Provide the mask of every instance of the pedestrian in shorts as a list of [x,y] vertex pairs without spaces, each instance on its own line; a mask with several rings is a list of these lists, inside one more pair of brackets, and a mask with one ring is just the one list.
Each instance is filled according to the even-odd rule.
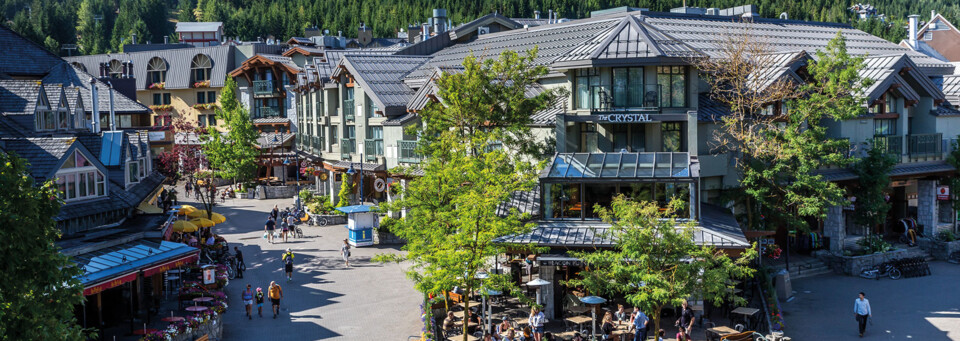
[[288,247],[285,252],[282,256],[282,261],[284,262],[285,272],[288,278],[288,281],[292,280],[293,265],[293,261],[294,255]]
[[246,309],[246,313],[248,317],[248,319],[252,319],[252,307],[253,303],[254,295],[251,289],[251,285],[247,283],[246,289],[242,293],[242,299]]
[[254,295],[255,301],[257,305],[258,314],[262,319],[262,308],[264,301],[264,294],[262,290],[259,286],[256,290],[256,294]]
[[279,314],[279,310],[280,302],[283,297],[282,288],[272,280],[268,289],[268,294],[270,298],[272,305],[273,317],[275,320],[278,314]]
[[343,244],[341,248],[341,254],[345,262],[345,267],[350,267],[349,259],[350,255],[350,246],[348,242],[348,239],[343,239]]

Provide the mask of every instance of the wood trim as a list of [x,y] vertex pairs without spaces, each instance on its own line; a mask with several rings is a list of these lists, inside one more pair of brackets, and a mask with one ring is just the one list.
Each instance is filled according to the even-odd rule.
[[875,119],[897,119],[901,116],[897,113],[884,113],[882,114],[877,114],[872,117]]

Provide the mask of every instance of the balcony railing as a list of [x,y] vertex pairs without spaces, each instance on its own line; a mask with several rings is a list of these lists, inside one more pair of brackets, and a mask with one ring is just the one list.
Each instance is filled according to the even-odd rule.
[[352,99],[348,99],[343,101],[343,113],[345,120],[354,120],[355,118],[355,109],[354,100]]
[[279,95],[279,89],[275,80],[260,80],[253,82],[254,91],[254,95],[257,96],[267,97]]
[[281,117],[279,108],[275,107],[259,107],[253,118],[262,118]]
[[942,158],[943,147],[942,138],[942,133],[934,133],[932,134],[915,134],[909,135],[908,142],[908,150],[911,160],[924,158],[925,159],[938,159]]
[[382,156],[384,152],[383,147],[383,139],[365,139],[364,144],[364,152],[368,161],[376,160],[377,156]]
[[902,146],[903,142],[903,136],[897,135],[890,135],[886,136],[874,136],[873,141],[873,148],[879,148],[885,151],[887,154],[895,156],[899,159],[903,152]]
[[351,138],[344,138],[340,140],[340,150],[342,158],[349,158],[351,153],[355,153],[355,139]]
[[415,152],[417,141],[413,140],[398,140],[399,156],[398,161],[402,163],[418,163],[421,161],[421,157]]
[[601,114],[604,113],[617,113],[643,111],[658,111],[661,106],[661,85],[657,84],[639,84],[635,85],[629,85],[621,90],[615,88],[612,90],[602,86],[595,86],[591,88],[590,108],[592,112]]

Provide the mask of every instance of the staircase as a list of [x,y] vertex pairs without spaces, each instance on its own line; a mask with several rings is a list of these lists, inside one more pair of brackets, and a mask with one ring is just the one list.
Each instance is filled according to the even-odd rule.
[[[832,273],[832,269],[828,267],[825,263],[816,258],[810,257],[793,257],[791,260],[789,273],[791,281],[796,279],[816,276],[825,274]],[[785,268],[785,264],[778,264],[771,266],[774,269],[773,273],[779,272],[779,270]]]

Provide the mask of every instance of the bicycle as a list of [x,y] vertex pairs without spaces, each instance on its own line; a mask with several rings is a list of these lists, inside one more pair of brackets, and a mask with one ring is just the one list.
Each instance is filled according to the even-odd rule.
[[879,265],[872,268],[861,271],[860,277],[868,279],[874,279],[878,280],[883,277],[888,277],[894,280],[900,279],[902,275],[901,271],[895,266],[888,262],[884,262]]

